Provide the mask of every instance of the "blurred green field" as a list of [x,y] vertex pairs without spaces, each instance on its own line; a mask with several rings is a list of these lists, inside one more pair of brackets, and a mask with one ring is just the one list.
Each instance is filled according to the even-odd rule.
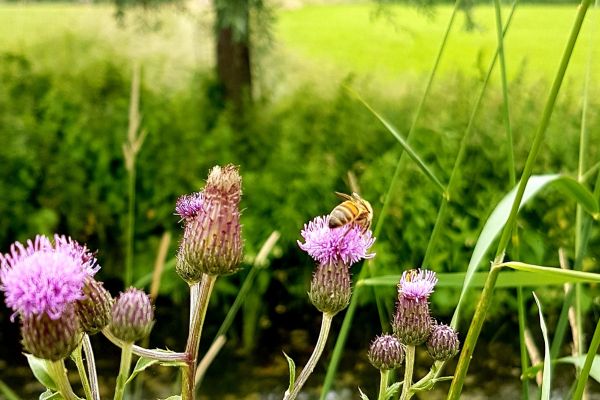
[[[187,76],[198,66],[209,68],[213,61],[212,38],[210,32],[211,15],[207,9],[190,7],[186,11],[170,8],[143,14],[129,12],[123,28],[114,17],[114,9],[111,5],[54,4],[0,4],[0,51],[10,51],[34,56],[37,61],[67,73],[69,69],[83,68],[108,54],[142,62],[152,81],[171,85],[186,81]],[[451,11],[450,5],[437,6],[428,14],[408,6],[397,5],[385,8],[379,15],[373,3],[350,4],[316,4],[292,8],[276,8],[276,24],[272,29],[275,44],[268,55],[261,54],[262,69],[285,75],[290,82],[339,77],[352,73],[379,81],[401,79],[407,75],[424,75],[430,70]],[[575,13],[575,5],[523,5],[518,8],[506,40],[506,54],[509,79],[524,71],[529,78],[550,80],[556,68]],[[464,13],[460,13],[442,64],[442,71],[448,73],[462,72],[479,76],[484,73],[495,46],[495,30],[492,6],[477,6],[473,13],[477,28],[473,31],[464,30]],[[581,77],[589,54],[589,31],[592,22],[599,23],[600,13],[591,10],[580,42],[575,51],[568,78]],[[600,46],[594,46],[593,56],[600,60]],[[594,69],[594,79],[600,79],[600,69]],[[504,18],[508,13],[509,7],[504,8]]]
[[[366,4],[331,5],[316,5],[280,13],[276,36],[289,48],[318,64],[313,69],[318,69],[320,64],[343,71],[351,71],[389,78],[407,73],[425,74],[432,66],[452,10],[451,6],[436,6],[432,16],[407,6],[393,6],[385,10],[383,16],[376,17],[376,6]],[[557,68],[576,9],[575,5],[528,5],[518,6],[505,41],[505,51],[509,78],[514,77],[523,70],[529,77],[551,79]],[[464,13],[459,13],[442,62],[442,71],[453,73],[458,71],[480,75],[484,74],[496,44],[496,32],[493,6],[475,6],[473,14],[477,27],[472,31],[464,30]],[[589,32],[593,20],[598,26],[600,13],[591,11],[572,60],[570,77],[580,76],[585,69],[589,53]],[[600,57],[600,46],[594,46],[593,56],[596,60]],[[509,6],[502,11],[505,21],[510,10]],[[595,69],[595,78],[600,78],[600,70]]]

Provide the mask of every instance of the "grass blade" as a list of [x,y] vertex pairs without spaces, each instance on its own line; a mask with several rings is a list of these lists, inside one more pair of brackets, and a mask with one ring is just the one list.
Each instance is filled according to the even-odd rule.
[[551,376],[551,363],[550,350],[546,325],[543,317],[542,310],[540,303],[534,292],[533,296],[538,307],[540,323],[542,333],[544,342],[544,356],[543,379],[541,389],[541,400],[550,400]]
[[579,400],[582,398],[585,388],[586,383],[588,379],[588,375],[592,375],[600,383],[600,358],[597,353],[600,343],[600,321],[598,321],[585,360],[578,379],[576,388],[573,396],[573,400]]
[[[516,196],[517,188],[515,188],[500,201],[487,220],[480,234],[468,266],[464,282],[458,304],[452,319],[452,326],[456,328],[462,305],[466,293],[470,286],[472,278],[482,261],[485,255],[504,226],[509,217]],[[555,186],[574,199],[579,203],[586,204],[593,213],[597,209],[598,204],[595,198],[584,186],[570,178],[563,175],[555,174],[545,175],[532,176],[529,180],[522,196],[520,207],[535,197],[541,190],[550,185]]]
[[375,110],[357,93],[348,87],[349,92],[369,110],[382,124],[398,141],[404,150],[419,167],[423,172],[438,188],[445,197],[447,197],[446,188],[414,149],[410,146],[408,142],[392,124]]

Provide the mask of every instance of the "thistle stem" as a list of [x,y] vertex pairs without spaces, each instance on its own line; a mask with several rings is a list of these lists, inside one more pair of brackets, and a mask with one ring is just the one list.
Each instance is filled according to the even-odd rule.
[[199,287],[191,287],[192,292],[198,290],[198,297],[191,300],[195,303],[190,306],[195,306],[192,312],[189,334],[185,352],[187,366],[182,369],[182,400],[193,400],[195,397],[195,372],[202,329],[211,293],[217,278],[216,275],[203,274],[201,282],[194,285]]
[[405,367],[404,380],[402,392],[400,399],[402,400],[406,400],[410,399],[411,395],[410,391],[412,384],[413,371],[415,358],[415,346],[406,346],[405,353]]
[[58,361],[47,361],[47,366],[49,371],[51,375],[58,387],[58,390],[62,396],[66,400],[79,400],[78,396],[74,394],[66,373],[66,369],[64,363],[62,359]]
[[83,350],[85,354],[86,358],[87,368],[88,371],[91,390],[93,400],[100,400],[99,389],[95,360],[89,337],[86,333],[85,335],[84,333],[82,342],[83,346]]
[[[187,357],[185,353],[180,353],[157,349],[158,350],[153,350],[138,346],[134,344],[132,347],[132,352],[136,355],[142,357],[148,358],[159,361],[168,362],[179,362],[177,361],[185,362],[187,361]],[[118,347],[123,348],[126,344],[126,343],[115,337],[109,329],[105,327],[102,332],[106,338]]]
[[313,371],[323,352],[332,322],[333,316],[327,313],[323,313],[321,328],[318,339],[312,354],[295,383],[290,393],[285,393],[284,400],[295,400],[300,391]]
[[75,362],[80,378],[82,386],[84,390],[85,396],[87,400],[93,400],[91,389],[86,370],[84,364],[82,354],[82,343],[80,343],[73,352],[71,356]]
[[115,392],[114,396],[114,400],[122,400],[123,398],[126,382],[128,378],[132,355],[132,349],[133,343],[126,343],[121,350],[121,357],[119,373],[117,378]]
[[378,400],[386,400],[386,393],[388,385],[388,382],[390,370],[380,370],[380,384],[379,391]]

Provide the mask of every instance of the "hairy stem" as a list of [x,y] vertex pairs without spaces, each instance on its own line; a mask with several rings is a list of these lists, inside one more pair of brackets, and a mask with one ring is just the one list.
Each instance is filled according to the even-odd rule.
[[[172,352],[170,351],[156,349],[156,350],[147,349],[136,345],[132,345],[132,351],[135,355],[159,361],[168,362],[179,362],[177,361],[185,362],[187,361],[187,357],[185,353]],[[122,348],[127,344],[120,340],[113,335],[107,327],[102,332],[106,338],[118,347]]]
[[186,358],[187,367],[182,370],[183,374],[182,379],[182,396],[183,400],[191,400],[195,398],[195,387],[196,383],[195,378],[196,362],[197,364],[199,346],[203,324],[211,295],[217,276],[213,275],[203,274],[201,283],[194,284],[197,288],[191,287],[192,292],[197,290],[198,298],[191,298],[193,308],[188,339],[185,352],[187,359]]
[[402,386],[402,392],[400,400],[406,400],[410,399],[414,365],[415,357],[415,346],[406,346],[405,351],[405,363],[404,382]]
[[114,400],[122,400],[124,395],[125,387],[127,379],[128,379],[132,356],[132,349],[133,343],[126,343],[121,349],[121,356],[119,372],[116,383],[114,398]]
[[378,400],[387,400],[386,397],[386,393],[388,385],[388,382],[390,370],[380,370],[380,384],[379,389]]
[[284,400],[295,400],[300,391],[313,371],[317,363],[321,356],[324,349],[331,325],[333,315],[323,313],[321,328],[318,339],[312,354],[295,383],[290,393],[285,393]]
[[66,373],[66,369],[64,364],[64,360],[55,361],[51,361],[47,360],[47,368],[58,387],[58,390],[62,396],[66,400],[79,400],[78,396],[76,396],[72,389]]

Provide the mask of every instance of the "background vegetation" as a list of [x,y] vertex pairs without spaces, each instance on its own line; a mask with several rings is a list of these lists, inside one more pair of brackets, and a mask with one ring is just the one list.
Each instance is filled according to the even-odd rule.
[[[327,214],[337,201],[332,191],[350,192],[348,174],[356,175],[362,196],[372,201],[377,216],[401,150],[396,141],[345,88],[354,87],[404,133],[410,125],[450,9],[444,5],[423,13],[407,6],[394,5],[376,19],[377,7],[367,4],[305,5],[284,4],[278,8],[269,52],[265,37],[259,38],[259,61],[255,66],[255,102],[241,122],[224,103],[210,68],[213,61],[209,13],[202,7],[183,10],[164,8],[159,14],[129,13],[122,28],[113,17],[111,5],[51,4],[0,4],[0,250],[40,232],[64,232],[98,250],[103,279],[119,290],[124,260],[127,218],[127,178],[122,149],[126,136],[132,68],[138,62],[142,67],[141,103],[142,125],[149,133],[138,158],[134,282],[150,274],[162,233],[171,231],[176,239],[181,232],[173,205],[179,195],[201,189],[207,171],[213,164],[236,163],[244,177],[243,221],[249,262],[273,229],[282,232],[269,269],[263,270],[234,335],[249,350],[282,314],[287,316],[290,331],[315,318],[305,295],[313,265],[297,249],[296,242],[303,224],[315,215]],[[413,146],[446,182],[495,42],[492,7],[475,7],[476,31],[456,31],[414,137]],[[452,201],[449,221],[429,267],[439,272],[464,271],[483,223],[498,201],[509,191],[500,84],[487,91],[461,173],[460,196]],[[552,73],[555,69],[571,20],[570,7],[528,5],[518,8],[506,45],[516,166],[521,171]],[[420,265],[439,205],[439,194],[415,166],[409,166],[391,203],[390,216],[377,242],[377,267],[382,275]],[[574,174],[577,169],[578,137],[581,118],[581,79],[587,59],[587,44],[577,46],[565,90],[561,93],[544,148],[536,165],[536,172]],[[540,265],[558,265],[557,247],[572,248],[575,205],[550,191],[527,207],[521,220],[521,259]],[[588,123],[590,135],[589,160],[600,160],[599,68],[592,77]],[[218,285],[211,318],[218,322],[236,294],[239,275]],[[185,306],[183,284],[171,269],[164,274],[160,292],[166,302]],[[513,293],[500,292],[491,319],[516,323]],[[441,290],[432,299],[437,316],[449,316],[459,293]],[[600,239],[597,228],[593,231],[584,270],[596,265],[600,252]],[[556,315],[561,300],[559,292],[547,290],[545,312]],[[371,308],[373,330],[367,338],[377,333],[377,313]],[[600,60],[600,47],[594,46],[594,57]],[[175,254],[176,240],[172,242],[169,258]]]

